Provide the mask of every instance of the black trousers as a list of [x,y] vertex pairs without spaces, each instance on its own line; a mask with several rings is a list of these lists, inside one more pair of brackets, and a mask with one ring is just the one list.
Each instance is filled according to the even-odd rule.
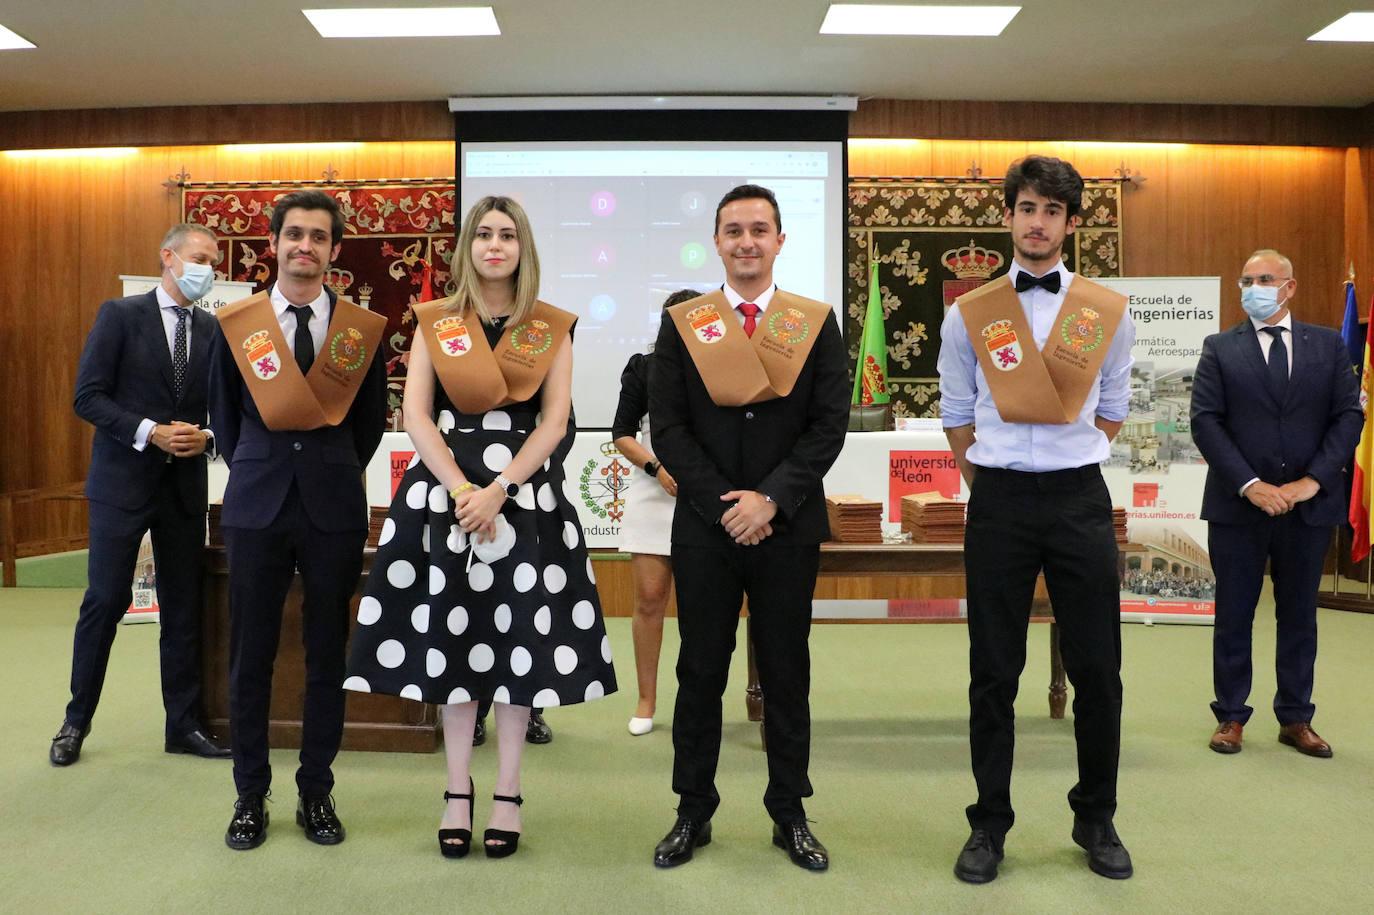
[[681,643],[676,669],[678,684],[672,731],[674,749],[673,790],[680,796],[679,815],[701,820],[710,818],[721,801],[714,782],[721,742],[722,706],[743,596],[748,596],[755,657],[767,707],[764,723],[769,778],[763,801],[774,821],[789,824],[806,820],[802,800],[814,793],[808,777],[810,734],[809,689],[810,682],[809,631],[819,555],[818,545],[763,544],[747,547],[723,539],[719,546],[674,546],[672,556]]
[[83,729],[89,726],[101,694],[114,638],[121,620],[130,605],[136,560],[144,533],[150,531],[155,563],[160,625],[159,648],[166,737],[174,738],[201,727],[201,660],[200,643],[201,592],[205,534],[205,514],[186,514],[170,485],[159,487],[154,498],[141,510],[129,511],[93,501],[89,503],[88,587],[82,600],[74,635],[70,699],[65,712],[66,722]]
[[1066,673],[1074,688],[1073,711],[1079,778],[1067,796],[1075,814],[1091,822],[1109,821],[1115,813],[1121,713],[1119,580],[1110,499],[1097,465],[1061,471],[1030,473],[978,467],[972,484],[965,541],[970,649],[970,746],[979,799],[966,810],[970,826],[1003,835],[1015,822],[1010,790],[1014,743],[1014,702],[1025,661],[1027,630],[1036,577],[1043,570],[1058,627]]
[[360,576],[366,528],[344,533],[320,531],[311,522],[293,485],[277,517],[263,530],[223,527],[229,570],[231,625],[229,691],[234,778],[239,794],[266,793],[271,783],[268,732],[273,670],[280,636],[284,600],[298,568],[303,583],[302,628],[306,670],[297,786],[301,795],[328,795],[334,784],[331,766],[341,743],[345,708],[344,681],[350,604]]
[[1246,724],[1253,710],[1247,703],[1252,683],[1252,625],[1267,560],[1273,584],[1277,628],[1275,661],[1277,688],[1272,707],[1280,724],[1312,721],[1316,709],[1311,701],[1317,645],[1317,595],[1331,528],[1307,526],[1295,511],[1275,517],[1264,516],[1253,523],[1241,525],[1209,523],[1209,552],[1217,582],[1213,638],[1214,688],[1216,699],[1211,706],[1219,722],[1231,720]]

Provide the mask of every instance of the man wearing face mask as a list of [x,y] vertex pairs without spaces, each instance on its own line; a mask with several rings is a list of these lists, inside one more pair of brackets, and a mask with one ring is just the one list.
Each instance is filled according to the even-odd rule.
[[1341,473],[1351,458],[1363,425],[1357,382],[1337,330],[1293,320],[1289,307],[1298,287],[1290,260],[1275,250],[1259,250],[1246,261],[1239,283],[1247,318],[1229,330],[1207,337],[1195,374],[1191,406],[1192,435],[1208,466],[1201,516],[1208,521],[1210,557],[1217,581],[1213,654],[1215,701],[1210,704],[1218,722],[1208,746],[1227,755],[1242,749],[1242,731],[1250,716],[1252,623],[1267,561],[1272,579],[1277,628],[1275,713],[1279,724],[1278,740],[1309,756],[1331,757],[1331,747],[1310,727],[1315,708],[1311,700],[1317,643],[1316,596],[1332,527],[1346,518],[1348,490]]
[[201,225],[179,224],[169,231],[161,244],[162,282],[149,293],[107,301],[101,306],[80,358],[74,401],[75,413],[96,427],[85,493],[89,501],[88,585],[75,628],[70,699],[62,725],[50,748],[50,763],[67,767],[78,760],[98,702],[117,625],[130,605],[135,564],[144,533],[151,532],[160,618],[160,652],[166,752],[227,759],[229,751],[210,738],[201,720],[200,607],[202,551],[205,538],[207,494],[206,450],[214,439],[206,424],[209,353],[216,332],[214,318],[192,304],[210,291],[219,250],[214,234]]

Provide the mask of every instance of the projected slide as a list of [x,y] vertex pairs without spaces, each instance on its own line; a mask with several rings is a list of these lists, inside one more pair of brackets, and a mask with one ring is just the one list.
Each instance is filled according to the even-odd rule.
[[768,186],[778,198],[786,241],[774,267],[778,287],[829,303],[839,311],[842,296],[843,182],[840,142],[740,143],[461,143],[460,150],[459,208],[463,211],[483,195],[502,194],[517,198],[529,213],[541,261],[541,298],[579,315],[575,354],[574,403],[580,427],[609,426],[615,409],[621,372],[631,353],[644,351],[657,335],[661,301],[680,287],[706,291],[723,283],[723,269],[712,240],[716,204],[727,190],[744,182]]

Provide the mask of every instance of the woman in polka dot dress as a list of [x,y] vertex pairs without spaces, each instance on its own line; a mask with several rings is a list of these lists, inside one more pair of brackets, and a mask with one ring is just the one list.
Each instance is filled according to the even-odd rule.
[[519,842],[520,766],[530,706],[561,706],[598,698],[615,691],[616,683],[598,597],[576,513],[563,494],[562,465],[550,459],[566,432],[571,405],[572,327],[559,340],[544,339],[557,346],[536,393],[522,401],[465,413],[453,404],[471,394],[438,383],[434,361],[468,348],[467,327],[479,327],[494,350],[510,323],[510,347],[520,349],[515,340],[529,327],[551,326],[533,319],[538,292],[538,259],[524,210],[510,198],[489,197],[477,202],[464,221],[455,256],[458,292],[443,310],[428,343],[417,330],[408,369],[402,414],[417,453],[397,491],[383,530],[358,616],[345,688],[400,696],[441,705],[448,775],[439,849],[447,857],[462,857],[471,849],[472,792],[469,768],[478,699],[494,700],[499,769],[484,847],[489,858],[513,854]]

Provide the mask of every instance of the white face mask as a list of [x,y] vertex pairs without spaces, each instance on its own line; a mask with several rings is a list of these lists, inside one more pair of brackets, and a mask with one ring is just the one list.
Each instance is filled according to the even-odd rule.
[[1268,286],[1252,285],[1242,289],[1241,302],[1243,309],[1255,319],[1265,321],[1279,311],[1281,304],[1278,300],[1279,286]]
[[214,281],[214,270],[211,265],[186,263],[174,249],[172,252],[183,265],[182,274],[174,279],[177,286],[188,301],[195,301],[203,297],[211,291]]

